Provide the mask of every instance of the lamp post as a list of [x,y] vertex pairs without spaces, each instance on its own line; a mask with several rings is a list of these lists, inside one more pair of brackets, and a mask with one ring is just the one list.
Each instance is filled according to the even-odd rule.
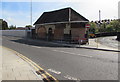
[[32,25],[32,0],[31,1],[30,6],[30,10],[31,22],[31,27]]
[[31,0],[30,5],[30,22],[31,26],[30,31],[30,37],[32,37],[32,0]]
[[[98,25],[100,29],[101,19],[101,11],[99,9],[99,23],[98,24],[100,25]],[[97,39],[97,49],[98,47],[98,37]]]

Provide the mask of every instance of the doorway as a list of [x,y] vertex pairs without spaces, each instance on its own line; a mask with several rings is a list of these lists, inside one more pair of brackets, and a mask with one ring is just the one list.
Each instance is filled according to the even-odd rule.
[[53,39],[53,32],[52,34],[53,30],[54,29],[50,28],[48,30],[48,41],[52,41]]

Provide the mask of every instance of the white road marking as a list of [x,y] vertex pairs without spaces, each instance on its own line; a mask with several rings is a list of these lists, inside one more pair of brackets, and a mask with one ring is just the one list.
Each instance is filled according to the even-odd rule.
[[58,52],[60,52],[68,54],[76,55],[86,57],[94,57],[92,56],[91,56],[79,54],[69,52],[57,50],[53,50],[53,51]]
[[31,47],[38,48],[43,48],[41,47],[35,46],[31,46]]
[[76,54],[84,57],[94,57],[92,56],[84,55],[78,54]]
[[65,75],[67,76],[64,76],[64,78],[71,80],[80,80],[76,78],[69,75]]
[[51,69],[49,69],[47,70],[56,74],[61,74],[61,72]]

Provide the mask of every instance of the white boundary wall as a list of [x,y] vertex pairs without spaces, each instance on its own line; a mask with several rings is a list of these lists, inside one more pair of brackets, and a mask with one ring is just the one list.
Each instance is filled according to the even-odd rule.
[[6,36],[10,36],[21,37],[26,37],[27,35],[26,30],[0,30],[1,33],[2,31],[2,35]]

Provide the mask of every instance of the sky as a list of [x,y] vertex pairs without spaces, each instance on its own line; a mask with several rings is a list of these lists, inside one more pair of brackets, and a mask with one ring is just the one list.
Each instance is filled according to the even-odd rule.
[[86,18],[91,21],[94,21],[99,20],[99,9],[101,12],[101,18],[102,20],[107,19],[118,19],[118,3],[120,0],[1,0],[0,3],[0,13],[3,13],[1,14],[0,15],[0,20],[1,18],[7,21],[9,26],[12,25],[16,25],[18,27],[24,27],[31,24],[31,5],[30,1],[32,1],[32,24],[41,16],[43,12],[46,12],[60,9],[68,7],[74,8],[73,9]]

